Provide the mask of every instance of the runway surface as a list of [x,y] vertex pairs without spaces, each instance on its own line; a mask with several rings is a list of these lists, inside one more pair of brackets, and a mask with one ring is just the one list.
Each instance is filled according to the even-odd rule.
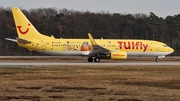
[[0,62],[0,67],[7,66],[12,66],[10,67],[17,66],[52,66],[50,65],[55,66],[61,65],[64,66],[68,66],[68,65],[72,66],[77,65],[75,66],[79,65],[83,66],[82,65],[86,66],[101,65],[107,66],[108,65],[132,65],[132,66],[135,65],[180,65],[180,62],[179,61],[175,61],[167,62],[169,61],[157,62],[151,62],[153,61],[149,62],[143,61],[142,62],[138,61],[134,62],[135,61],[131,62],[133,61],[129,62],[113,62],[107,63],[103,62],[105,63],[101,62],[97,63],[91,62],[93,63],[85,62],[87,63],[79,62],[15,62],[17,63],[13,62]]

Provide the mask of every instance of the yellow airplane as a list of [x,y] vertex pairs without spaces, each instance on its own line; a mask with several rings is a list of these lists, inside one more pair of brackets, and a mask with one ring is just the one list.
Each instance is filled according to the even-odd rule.
[[54,55],[75,56],[87,56],[88,58],[88,62],[100,62],[100,59],[116,59],[118,60],[125,59],[130,56],[143,57],[143,56],[150,57],[156,57],[156,63],[160,60],[157,58],[161,58],[174,52],[174,50],[166,45],[166,44],[161,42],[150,40],[144,40],[124,39],[93,39],[93,38],[89,32],[88,35],[89,39],[64,39],[62,38],[58,39],[56,38],[44,35],[38,32],[32,24],[25,16],[18,7],[13,7],[12,10],[13,15],[18,35],[18,38],[14,39],[8,38],[5,39],[10,41],[17,42],[20,47],[22,47],[26,48],[31,51],[35,51],[48,54]]

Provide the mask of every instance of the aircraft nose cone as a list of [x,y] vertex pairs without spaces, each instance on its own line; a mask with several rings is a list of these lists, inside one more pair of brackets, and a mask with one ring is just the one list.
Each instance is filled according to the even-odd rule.
[[169,52],[173,53],[174,51],[174,49],[170,48],[169,47]]

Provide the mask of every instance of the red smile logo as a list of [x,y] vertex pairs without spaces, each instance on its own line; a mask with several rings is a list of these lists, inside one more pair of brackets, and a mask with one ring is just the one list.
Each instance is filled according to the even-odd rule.
[[[21,34],[26,34],[29,30],[29,28],[28,28],[24,31],[21,30],[22,26],[17,26],[18,29]],[[27,25],[30,26],[30,23]]]

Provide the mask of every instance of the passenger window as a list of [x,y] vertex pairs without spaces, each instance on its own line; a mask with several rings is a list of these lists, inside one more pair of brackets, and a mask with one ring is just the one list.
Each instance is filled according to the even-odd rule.
[[163,47],[169,47],[167,45],[163,45]]

